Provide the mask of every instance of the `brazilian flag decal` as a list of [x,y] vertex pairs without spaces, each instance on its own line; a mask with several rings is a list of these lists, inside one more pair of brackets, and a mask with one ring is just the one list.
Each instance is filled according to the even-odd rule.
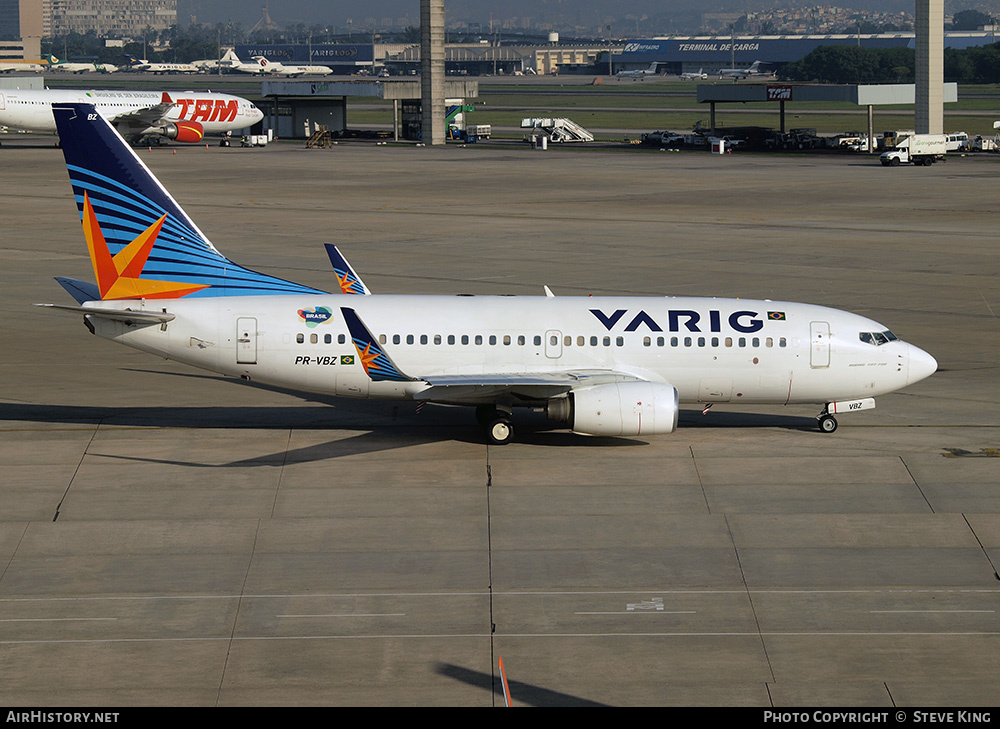
[[353,365],[355,362],[355,357],[352,355],[341,355],[341,365]]
[[786,318],[784,312],[770,311],[766,313],[769,320],[780,321],[784,321]]

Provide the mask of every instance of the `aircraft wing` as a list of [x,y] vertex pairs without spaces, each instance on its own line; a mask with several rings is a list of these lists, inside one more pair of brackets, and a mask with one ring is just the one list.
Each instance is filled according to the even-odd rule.
[[119,115],[112,118],[113,122],[125,122],[132,126],[152,126],[162,120],[175,105],[166,92],[163,92],[162,101],[158,104]]
[[426,382],[428,386],[415,395],[415,399],[449,402],[473,402],[502,395],[529,400],[546,399],[578,388],[607,383],[643,381],[640,377],[610,369],[579,369],[542,372],[507,372],[456,374],[405,374],[395,363],[378,340],[371,334],[354,309],[341,306],[341,312],[348,327],[360,361],[369,377],[374,381]]
[[453,403],[476,402],[504,395],[510,395],[517,399],[533,400],[550,398],[577,388],[610,383],[643,381],[640,377],[613,370],[568,370],[564,371],[513,373],[481,373],[462,375],[433,375],[413,378],[427,382],[430,387],[414,395],[414,400],[441,401]]

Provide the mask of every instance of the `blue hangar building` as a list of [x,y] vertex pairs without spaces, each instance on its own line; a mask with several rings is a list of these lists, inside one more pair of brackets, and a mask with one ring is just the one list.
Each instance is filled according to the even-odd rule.
[[[670,74],[703,71],[711,75],[727,68],[745,68],[759,60],[763,70],[774,71],[786,64],[801,59],[818,47],[828,45],[845,45],[876,49],[903,48],[915,48],[915,37],[913,33],[890,34],[796,35],[768,36],[695,36],[629,40],[624,43],[621,53],[613,53],[612,60],[615,71],[644,69],[654,62],[660,64],[658,70]],[[988,31],[945,32],[944,43],[946,48],[964,49],[969,47],[986,45],[996,42],[995,33]]]

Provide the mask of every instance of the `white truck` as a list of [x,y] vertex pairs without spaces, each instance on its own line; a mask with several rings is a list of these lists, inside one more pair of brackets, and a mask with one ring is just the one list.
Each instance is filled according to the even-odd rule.
[[883,166],[896,166],[900,164],[911,163],[915,165],[929,165],[944,158],[947,148],[947,135],[941,134],[912,134],[898,137],[893,148],[887,150],[880,155],[880,161]]

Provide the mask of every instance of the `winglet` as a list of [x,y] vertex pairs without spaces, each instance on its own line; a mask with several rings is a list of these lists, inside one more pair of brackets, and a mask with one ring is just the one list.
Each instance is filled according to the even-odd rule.
[[164,91],[161,97],[161,103],[168,104],[174,104],[168,92]]
[[341,311],[350,333],[361,363],[369,377],[374,381],[413,381],[413,379],[400,371],[385,352],[377,340],[370,332],[353,309],[341,306]]
[[324,244],[336,276],[341,292],[345,294],[364,295],[371,295],[370,291],[334,244]]

